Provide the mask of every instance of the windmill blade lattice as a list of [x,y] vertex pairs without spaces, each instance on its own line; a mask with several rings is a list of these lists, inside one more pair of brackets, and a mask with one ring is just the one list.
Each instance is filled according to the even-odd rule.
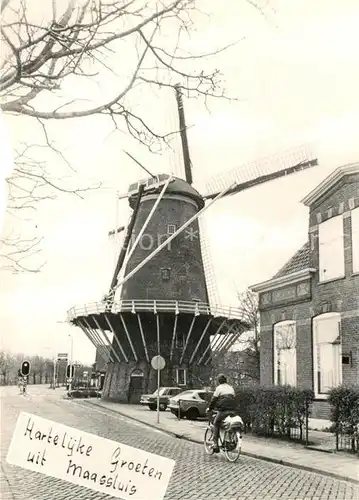
[[201,237],[200,241],[201,243],[201,249],[206,281],[209,300],[210,305],[214,306],[219,303],[218,287],[217,286],[214,268],[212,260],[208,238],[207,239],[208,232],[206,222],[203,216],[198,219]]
[[202,196],[206,199],[213,199],[224,189],[234,183],[238,185],[230,190],[227,195],[236,193],[263,183],[288,175],[292,174],[317,165],[318,161],[314,156],[307,144],[302,146],[290,149],[285,152],[266,157],[260,160],[248,163],[233,169],[221,175],[212,177],[206,184],[206,193]]

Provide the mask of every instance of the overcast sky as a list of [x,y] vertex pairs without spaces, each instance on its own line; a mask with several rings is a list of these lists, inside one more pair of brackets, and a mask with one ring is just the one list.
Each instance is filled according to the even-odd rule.
[[[318,167],[221,200],[205,213],[206,236],[211,251],[220,303],[236,305],[236,291],[244,290],[247,286],[270,278],[307,239],[307,209],[299,201],[338,165],[359,160],[359,79],[358,64],[359,42],[359,6],[357,0],[285,0],[272,2],[276,13],[267,8],[265,17],[238,0],[206,1],[211,18],[199,17],[195,42],[199,52],[245,37],[243,41],[217,58],[214,65],[224,73],[228,92],[241,98],[238,102],[217,101],[211,104],[209,113],[200,103],[184,99],[195,185],[201,191],[210,176],[273,153],[307,142],[311,143],[320,163]],[[94,361],[94,349],[81,330],[64,324],[67,310],[74,305],[99,300],[109,287],[116,255],[115,246],[108,241],[107,232],[116,224],[115,191],[126,193],[129,183],[143,177],[143,173],[121,151],[127,147],[154,172],[172,172],[182,176],[180,150],[152,157],[120,133],[110,135],[110,126],[97,117],[84,120],[50,124],[51,133],[79,173],[79,183],[102,180],[103,188],[86,196],[85,200],[63,196],[40,207],[33,223],[38,234],[44,237],[42,259],[48,262],[40,274],[15,275],[0,271],[0,326],[3,348],[26,353],[52,356],[54,352],[66,350],[69,331],[74,334],[74,357],[88,363]],[[174,97],[163,92],[159,97],[140,101],[140,105],[163,126],[169,127],[177,123]],[[25,117],[6,118],[13,145],[34,133]],[[125,199],[119,203],[118,224],[126,224],[130,213]],[[73,81],[65,92],[90,93],[90,88]],[[108,80],[99,83],[99,96],[112,89]]]

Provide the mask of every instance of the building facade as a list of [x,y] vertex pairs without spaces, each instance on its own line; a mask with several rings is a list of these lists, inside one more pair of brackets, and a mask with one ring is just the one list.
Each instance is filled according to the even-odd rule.
[[296,387],[313,389],[315,396],[312,412],[312,417],[328,419],[330,410],[327,400],[330,389],[341,384],[359,384],[359,163],[339,167],[304,198],[303,202],[309,209],[308,240],[271,280],[253,286],[252,290],[259,294],[261,342],[260,380],[262,385],[288,384]]

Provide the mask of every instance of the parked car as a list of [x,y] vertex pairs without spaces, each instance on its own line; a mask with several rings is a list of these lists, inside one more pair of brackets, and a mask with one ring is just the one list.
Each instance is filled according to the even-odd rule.
[[176,415],[176,416],[185,417],[191,420],[195,420],[200,417],[206,417],[206,409],[212,397],[213,392],[202,389],[196,389],[194,390],[189,390],[185,391],[170,399],[169,405],[168,405],[172,413]]
[[[161,411],[165,411],[169,403],[169,399],[174,396],[182,392],[183,392],[183,388],[175,387],[159,387],[159,408]],[[157,409],[157,390],[152,394],[146,395],[142,395],[140,400],[140,404],[147,405],[149,409],[153,411]]]

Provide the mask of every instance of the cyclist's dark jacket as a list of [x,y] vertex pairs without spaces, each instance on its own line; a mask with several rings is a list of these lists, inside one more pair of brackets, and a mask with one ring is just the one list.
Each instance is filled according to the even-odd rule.
[[[224,387],[228,384],[221,384],[216,390],[209,405],[210,410],[216,409],[220,411],[234,411],[236,408],[236,401],[233,388],[229,386],[228,394]],[[225,389],[221,391],[221,385]],[[218,396],[215,394],[219,392],[221,394]],[[233,392],[233,394],[230,393]]]

